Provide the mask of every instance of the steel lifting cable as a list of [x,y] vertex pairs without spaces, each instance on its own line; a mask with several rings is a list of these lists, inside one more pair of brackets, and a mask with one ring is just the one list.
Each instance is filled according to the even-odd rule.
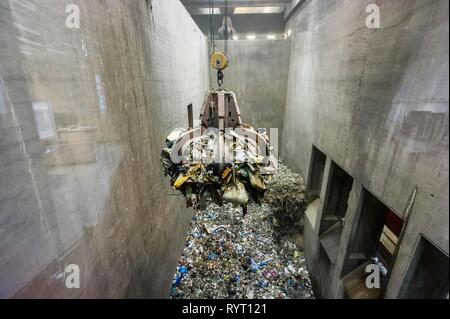
[[214,52],[215,48],[214,37],[214,0],[209,0],[210,18],[209,16],[210,24],[210,28],[211,46],[211,52]]
[[224,20],[225,24],[225,31],[226,37],[225,35],[224,52],[227,53],[228,53],[228,45],[229,31],[231,31],[232,30],[228,30],[228,21],[229,17],[228,16],[228,0],[225,0]]

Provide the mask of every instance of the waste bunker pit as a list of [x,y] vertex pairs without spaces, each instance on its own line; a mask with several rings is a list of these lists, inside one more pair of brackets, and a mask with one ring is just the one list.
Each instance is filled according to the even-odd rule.
[[305,305],[318,310],[334,311],[336,307],[316,307],[316,300],[343,299],[449,299],[449,202],[449,0],[68,0],[0,0],[0,299],[160,299],[150,310],[169,317],[276,316],[278,310],[304,312]]
[[[262,204],[249,203],[245,217],[241,207],[228,203],[221,206],[209,201],[204,209],[198,209],[191,222],[184,249],[174,276],[170,297],[176,299],[228,298],[233,299],[280,299],[291,298],[310,299],[314,297],[302,247],[299,240],[304,209],[304,183],[301,175],[292,173],[281,162],[278,171],[270,182],[270,191],[266,195]],[[284,207],[295,211],[283,211]]]

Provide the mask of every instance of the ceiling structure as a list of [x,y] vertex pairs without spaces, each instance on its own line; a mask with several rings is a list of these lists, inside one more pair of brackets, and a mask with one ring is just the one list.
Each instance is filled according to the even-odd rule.
[[[245,14],[246,8],[252,8],[257,11],[253,13],[265,14],[278,13],[283,12],[288,4],[290,4],[291,0],[228,0],[228,6],[230,9],[230,13],[235,14]],[[180,0],[185,6],[191,14],[209,14],[209,3],[214,1],[214,7],[219,8],[223,11],[225,4],[226,0],[217,0],[213,1],[207,0]],[[236,7],[238,10],[243,9],[244,12],[235,12]],[[207,9],[205,10],[198,10],[200,9]]]
[[[204,34],[210,36],[211,24],[214,31],[214,37],[220,38],[218,31],[222,24],[224,14],[227,12],[232,21],[233,28],[235,28],[234,39],[278,38],[283,36],[284,18],[293,0],[213,0],[180,0],[184,5]],[[215,6],[213,8],[209,7],[211,3]],[[210,17],[211,12],[215,13]]]

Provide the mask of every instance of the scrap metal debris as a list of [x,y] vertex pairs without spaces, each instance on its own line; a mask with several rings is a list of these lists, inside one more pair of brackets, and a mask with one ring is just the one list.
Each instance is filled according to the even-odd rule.
[[[219,205],[229,202],[246,207],[249,202],[250,198],[257,203],[260,203],[266,189],[266,185],[276,168],[274,156],[262,157],[259,149],[263,140],[265,148],[269,143],[267,133],[259,133],[248,127],[246,137],[234,131],[229,131],[219,134],[212,132],[187,139],[183,139],[190,132],[182,130],[171,133],[166,140],[166,144],[161,153],[161,161],[165,175],[171,176],[170,184],[176,189],[180,190],[187,200],[188,205],[197,208],[202,204],[202,200],[209,196]],[[229,158],[225,161],[216,158],[216,154],[230,154]],[[259,145],[247,136],[251,132],[260,139]],[[179,161],[174,160],[173,152],[181,152]],[[224,151],[219,150],[222,144]],[[221,143],[222,138],[225,142]]]
[[[241,207],[234,207],[231,203],[227,203],[220,207],[214,203],[210,202],[205,209],[197,211],[192,220],[185,247],[174,277],[171,294],[171,298],[291,298],[314,298],[302,248],[291,242],[287,236],[280,235],[275,225],[276,217],[272,206],[266,203],[259,205],[253,203],[248,206],[249,214],[243,216]],[[281,167],[278,178],[289,180],[286,176],[287,169]],[[304,189],[300,188],[301,192],[297,194],[289,193],[295,196],[303,195]]]

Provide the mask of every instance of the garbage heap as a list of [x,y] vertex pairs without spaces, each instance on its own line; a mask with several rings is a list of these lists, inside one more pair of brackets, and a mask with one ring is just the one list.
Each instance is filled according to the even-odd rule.
[[[280,236],[275,225],[276,218],[272,207],[266,203],[259,205],[252,203],[248,205],[249,214],[243,216],[241,207],[235,207],[229,203],[220,206],[210,201],[206,208],[198,211],[192,220],[185,247],[174,277],[171,293],[171,298],[229,298],[233,299],[248,298],[314,298],[302,248],[297,246],[289,240],[289,236]],[[281,164],[280,171],[287,172]]]
[[264,202],[268,204],[271,208],[274,216],[274,226],[280,235],[286,235],[288,236],[303,231],[304,214],[303,214],[306,207],[305,184],[303,176],[293,172],[283,164],[282,166],[283,161],[279,160],[280,165],[279,166],[276,174],[276,178],[271,179],[268,183],[266,192],[264,198]]

